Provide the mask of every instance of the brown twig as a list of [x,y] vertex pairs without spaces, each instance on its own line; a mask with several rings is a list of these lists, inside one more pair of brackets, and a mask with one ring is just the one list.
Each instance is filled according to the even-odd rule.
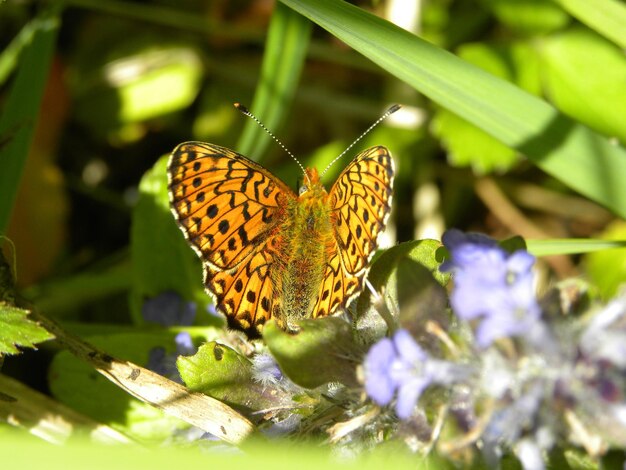
[[229,443],[240,444],[255,428],[249,420],[225,404],[204,394],[191,391],[181,385],[133,363],[112,357],[74,335],[65,331],[56,323],[43,315],[33,312],[32,315],[43,327],[56,336],[56,340],[76,357],[87,362],[108,379],[133,396],[162,410],[169,415],[177,417]]

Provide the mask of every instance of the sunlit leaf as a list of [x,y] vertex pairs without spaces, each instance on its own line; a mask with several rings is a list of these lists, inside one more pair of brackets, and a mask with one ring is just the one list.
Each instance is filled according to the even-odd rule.
[[489,7],[496,16],[498,20],[510,28],[521,33],[532,34],[540,34],[549,32],[560,28],[566,25],[570,20],[569,16],[557,6],[548,1],[542,0],[482,0],[483,4]]
[[347,385],[356,385],[356,366],[360,362],[363,351],[361,346],[355,341],[351,326],[343,319],[335,317],[327,317],[320,319],[299,321],[300,330],[296,332],[286,332],[276,326],[274,322],[266,324],[263,331],[263,338],[282,370],[293,382],[306,388],[313,388],[331,382],[340,382]]
[[623,1],[615,0],[595,0],[591,2],[587,0],[553,0],[578,19],[599,33],[613,41],[622,48],[626,48],[626,36],[624,32],[626,29],[626,6]]
[[180,356],[177,363],[182,379],[191,390],[202,392],[230,405],[248,412],[285,405],[291,403],[291,397],[280,390],[253,381],[253,366],[251,361],[231,348],[217,342],[210,342],[201,346],[195,355],[186,357]]
[[371,343],[385,334],[389,326],[383,319],[386,315],[391,315],[397,325],[410,330],[416,335],[428,319],[437,319],[445,309],[447,302],[444,287],[450,275],[438,271],[440,262],[437,258],[437,251],[441,245],[438,240],[417,240],[397,245],[387,250],[374,261],[367,279],[382,299],[382,304],[379,304],[368,289],[361,294],[356,303],[357,316],[356,327],[364,342]]
[[[626,98],[623,85],[626,81],[626,61],[622,50],[597,34],[584,29],[573,29],[543,40],[540,48],[542,57],[545,92],[555,104],[564,112],[595,129],[607,135],[616,137],[622,142],[626,142]],[[594,73],[589,71],[602,71],[602,73]]]
[[0,354],[18,354],[21,348],[35,348],[35,345],[44,341],[49,340],[55,337],[37,323],[27,318],[29,312],[25,310],[0,302]]
[[615,295],[618,291],[626,282],[626,223],[623,221],[616,221],[609,226],[601,236],[603,240],[595,240],[596,246],[604,246],[604,249],[596,251],[585,256],[585,261],[586,271],[591,281],[598,289],[603,298],[608,299]]

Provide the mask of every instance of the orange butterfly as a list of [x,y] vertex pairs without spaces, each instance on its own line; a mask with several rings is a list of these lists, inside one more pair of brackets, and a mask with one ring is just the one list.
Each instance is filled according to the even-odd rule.
[[227,148],[202,142],[185,142],[175,148],[168,163],[169,192],[172,211],[184,235],[203,262],[205,287],[216,299],[218,309],[226,315],[230,326],[244,331],[251,337],[258,337],[265,322],[272,318],[282,329],[297,330],[297,320],[321,317],[341,312],[362,290],[369,262],[376,248],[379,234],[383,231],[390,212],[394,171],[393,159],[385,146],[372,147],[360,153],[341,174],[329,192],[322,186],[317,169],[305,169],[305,182],[297,195],[285,184],[260,165]]

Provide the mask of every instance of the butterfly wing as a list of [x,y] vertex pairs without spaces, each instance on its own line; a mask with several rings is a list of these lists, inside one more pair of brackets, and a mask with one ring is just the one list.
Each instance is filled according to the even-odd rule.
[[198,142],[186,142],[175,148],[168,163],[168,184],[172,211],[184,235],[203,262],[205,287],[216,296],[218,308],[227,315],[230,324],[252,334],[258,331],[257,327],[269,319],[274,297],[269,272],[274,261],[271,250],[264,249],[287,216],[285,209],[289,199],[295,199],[295,194],[283,183],[258,164],[231,150],[220,146]]
[[324,280],[314,311],[315,317],[329,315],[344,307],[362,290],[364,278],[378,243],[378,237],[384,229],[390,213],[394,173],[393,159],[386,147],[378,146],[367,149],[360,153],[341,174],[331,189],[329,195],[331,218],[336,246],[331,252],[325,269]]

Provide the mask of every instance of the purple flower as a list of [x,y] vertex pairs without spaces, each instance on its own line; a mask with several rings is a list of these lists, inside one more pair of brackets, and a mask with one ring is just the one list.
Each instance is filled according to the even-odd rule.
[[197,350],[193,343],[191,336],[186,332],[182,332],[177,334],[174,340],[176,347],[175,353],[168,354],[165,348],[159,346],[150,350],[148,362],[146,368],[151,370],[178,383],[182,383],[176,364],[178,356],[183,355],[187,356],[195,354]]
[[154,297],[146,300],[142,307],[142,315],[144,320],[166,326],[180,325],[185,326],[189,326],[193,324],[196,314],[196,303],[184,301],[180,295],[173,291],[165,291]]
[[397,399],[395,409],[399,418],[404,419],[410,418],[418,400],[425,388],[432,384],[440,384],[445,385],[463,378],[467,375],[467,370],[463,367],[432,358],[416,343],[407,330],[400,329],[396,332],[392,338],[383,338],[371,347],[364,361],[365,379],[365,389],[367,394],[373,401],[382,406],[389,404],[397,392]]
[[182,355],[187,356],[194,355],[197,351],[198,348],[193,344],[193,341],[189,333],[185,332],[181,332],[176,335],[174,340],[176,345],[176,355]]
[[452,258],[442,264],[440,270],[454,272],[454,286],[450,299],[453,310],[461,318],[467,320],[480,319],[476,332],[477,342],[480,347],[487,347],[497,338],[520,335],[534,327],[541,312],[534,293],[534,276],[532,270],[535,258],[522,249],[510,254],[497,245],[496,241],[480,234],[465,234],[452,228],[443,235],[442,240]]

